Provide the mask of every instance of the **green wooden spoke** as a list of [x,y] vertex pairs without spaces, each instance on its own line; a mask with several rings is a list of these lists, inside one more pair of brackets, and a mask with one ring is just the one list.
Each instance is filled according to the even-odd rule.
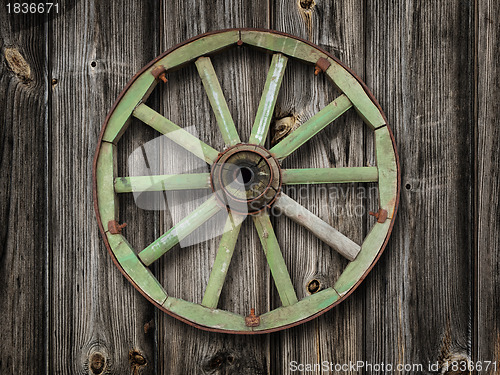
[[340,116],[353,105],[345,95],[341,95],[298,128],[273,147],[271,148],[270,152],[275,154],[278,159],[282,160],[296,150],[333,121]]
[[222,135],[224,141],[227,146],[235,145],[241,142],[224,96],[215,71],[209,57],[201,57],[196,60],[195,64],[197,68],[212,108],[215,114],[216,120]]
[[268,214],[264,212],[259,215],[253,216],[254,223],[256,228],[262,245],[279,295],[283,306],[287,306],[292,305],[298,302],[298,300],[289,274],[279,245]]
[[349,260],[354,260],[360,251],[360,246],[318,217],[294,200],[285,194],[283,192],[274,205],[277,208],[288,217],[299,224],[303,226],[320,239]]
[[369,182],[378,182],[378,167],[347,167],[345,168],[317,168],[295,169],[290,169],[282,170],[282,174],[283,184],[289,185],[300,184],[313,184],[336,183]]
[[266,139],[281,84],[287,63],[288,58],[281,54],[274,54],[272,59],[270,68],[268,74],[255,119],[249,141],[249,143],[263,145]]
[[149,265],[152,263],[164,254],[199,227],[218,212],[222,209],[221,208],[213,195],[199,207],[184,218],[164,234],[139,253],[139,257],[145,265]]
[[212,269],[208,283],[202,301],[201,305],[211,308],[216,308],[228,270],[243,220],[245,219],[245,216],[239,215],[234,215],[229,213],[216,257]]
[[160,175],[142,176],[118,177],[114,179],[114,189],[116,193],[142,192],[151,191],[164,191],[179,190],[202,189],[210,188],[210,173],[194,173],[192,174]]
[[134,109],[133,116],[139,119],[164,135],[196,156],[210,164],[214,162],[218,156],[219,152],[175,124],[144,104],[140,104]]

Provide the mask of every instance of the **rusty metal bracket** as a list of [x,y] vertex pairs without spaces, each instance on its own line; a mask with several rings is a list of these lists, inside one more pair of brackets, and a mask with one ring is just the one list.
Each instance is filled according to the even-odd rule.
[[384,209],[380,208],[377,213],[369,211],[371,212],[368,213],[376,218],[378,223],[383,223],[387,220],[388,214],[388,212]]
[[165,83],[167,83],[166,72],[166,68],[162,65],[154,68],[151,72],[151,73],[155,78],[156,79],[160,79]]
[[110,220],[108,223],[108,231],[112,234],[120,234],[123,228],[127,227],[127,223],[120,224],[115,220]]
[[314,74],[317,75],[321,72],[326,72],[326,70],[330,67],[331,63],[326,59],[322,57],[320,58],[319,58],[317,62],[316,62]]
[[256,327],[260,325],[260,316],[255,315],[255,310],[256,309],[252,308],[249,315],[245,317],[245,322],[246,326],[251,327]]

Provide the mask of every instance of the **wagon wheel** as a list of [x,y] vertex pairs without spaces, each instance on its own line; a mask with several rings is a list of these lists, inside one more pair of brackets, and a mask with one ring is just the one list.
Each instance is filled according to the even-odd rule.
[[[107,117],[101,133],[94,162],[94,195],[97,220],[106,245],[115,263],[130,282],[149,300],[168,314],[202,329],[234,333],[261,333],[279,330],[302,323],[323,313],[346,298],[359,284],[377,261],[387,242],[394,222],[399,194],[399,168],[394,140],[383,113],[367,88],[356,76],[332,56],[311,43],[286,34],[267,30],[233,29],[198,36],[167,51],[143,68],[126,86]],[[147,267],[154,262],[197,228],[221,210],[227,211],[227,221],[202,303],[198,304],[169,296]],[[220,294],[242,222],[248,215],[252,219],[259,235],[282,306],[259,316],[252,313],[247,317],[216,308]],[[378,182],[379,208],[376,222],[360,246],[342,234],[281,191],[281,185],[294,184],[346,183],[347,182]],[[306,228],[350,261],[334,285],[298,301],[270,219],[271,206]],[[117,215],[117,194],[135,191],[197,189],[212,188],[213,194],[201,205],[142,251],[136,252],[121,233]],[[209,56],[213,52],[229,47],[243,44],[270,51],[273,56],[249,140],[245,144],[241,141],[230,114]],[[165,74],[172,69],[191,62],[196,64],[226,146],[226,150],[215,150],[155,111],[144,103],[158,82],[166,81]],[[375,134],[376,167],[281,169],[281,161],[294,152],[352,106]],[[210,173],[184,174],[141,177],[117,177],[115,152],[131,116],[141,120],[210,165]],[[264,146],[288,57],[315,65],[315,75],[323,71],[342,94],[268,151]]]

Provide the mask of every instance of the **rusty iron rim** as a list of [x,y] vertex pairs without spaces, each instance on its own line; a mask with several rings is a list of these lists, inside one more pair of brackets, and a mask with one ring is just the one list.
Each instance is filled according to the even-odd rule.
[[[342,302],[356,290],[373,268],[386,248],[396,220],[399,205],[401,184],[401,167],[394,135],[386,116],[379,103],[362,79],[347,66],[330,53],[309,41],[296,36],[275,30],[259,28],[234,28],[218,30],[204,33],[188,39],[168,49],[147,64],[134,75],[127,83],[115,101],[107,115],[100,132],[93,161],[93,169],[92,173],[94,208],[99,229],[107,250],[116,266],[127,280],[151,303],[163,312],[185,323],[202,330],[219,333],[230,334],[262,334],[271,333],[297,326],[312,320],[332,309]],[[307,44],[330,58],[350,73],[362,87],[365,93],[378,109],[385,122],[390,135],[394,151],[397,169],[397,190],[394,210],[384,242],[372,263],[358,280],[349,290],[333,303],[327,307],[303,319],[279,327],[258,331],[230,331],[223,329],[213,328],[198,324],[170,311],[147,295],[123,269],[113,252],[105,233],[106,231],[102,222],[98,205],[96,172],[98,159],[105,130],[112,114],[127,91],[137,78],[158,61],[178,48],[203,37],[235,30],[244,31],[259,31],[289,37]]]

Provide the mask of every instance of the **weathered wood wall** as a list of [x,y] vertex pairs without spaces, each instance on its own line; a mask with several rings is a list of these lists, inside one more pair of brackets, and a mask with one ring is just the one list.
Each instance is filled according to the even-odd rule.
[[[0,312],[0,374],[287,374],[290,361],[309,363],[358,361],[417,364],[461,358],[500,361],[499,191],[500,45],[500,5],[494,0],[385,1],[377,0],[135,1],[89,0],[61,4],[59,16],[7,15],[4,0],[0,14],[0,168],[0,284],[3,288]],[[250,337],[207,333],[180,322],[156,310],[121,276],[108,255],[98,232],[92,202],[91,170],[98,133],[107,112],[130,77],[151,59],[168,48],[202,32],[233,27],[273,28],[308,39],[340,58],[364,80],[384,109],[398,145],[402,171],[401,201],[396,225],[384,255],[360,288],[342,304],[312,322],[278,333]],[[254,229],[247,225],[237,247],[221,302],[243,314],[251,307],[265,310],[279,303]],[[267,71],[269,56],[245,49],[214,57],[213,62],[236,122],[242,125],[242,139],[248,136]],[[372,138],[354,114],[349,114],[286,163],[308,166],[359,166],[374,163]],[[305,295],[306,282],[316,277],[328,284],[340,273],[346,262],[296,225],[286,220],[274,223],[299,298]],[[215,254],[215,239],[188,252],[170,252],[153,269],[170,292],[199,303]],[[289,61],[275,116],[292,117],[301,124],[335,96],[321,76],[315,78],[307,67]],[[151,96],[151,104],[180,124],[213,122],[214,118],[194,68],[189,66],[169,81],[169,89]],[[122,216],[134,218],[127,232],[130,242],[145,245],[171,226],[171,218],[162,212],[138,210],[129,196],[122,205]],[[337,216],[326,193],[314,193],[301,202],[350,237],[360,242],[373,222],[372,217]],[[123,139],[125,155],[155,136],[153,131],[134,123]],[[370,197],[358,197],[356,185],[344,188],[343,206],[349,209],[364,204],[374,211]],[[216,147],[222,144],[215,130],[198,127],[200,138]],[[318,253],[303,250],[318,247]]]

